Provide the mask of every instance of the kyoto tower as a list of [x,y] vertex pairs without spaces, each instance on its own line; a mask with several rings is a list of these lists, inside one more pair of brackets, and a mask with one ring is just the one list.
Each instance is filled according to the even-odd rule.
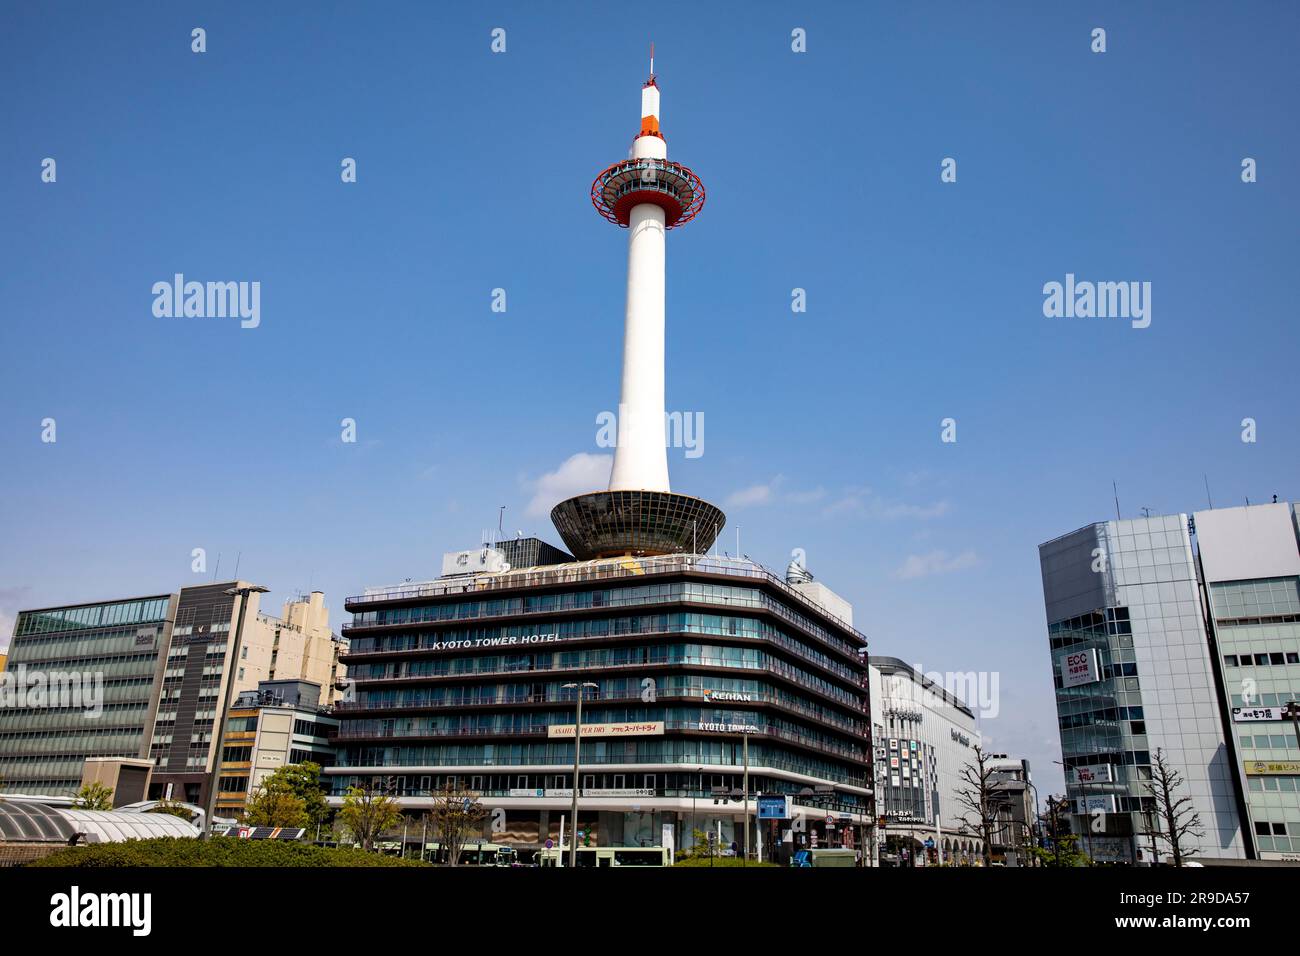
[[667,145],[660,127],[660,93],[654,72],[652,46],[649,78],[642,87],[640,131],[633,140],[630,157],[603,170],[593,182],[589,196],[599,215],[629,231],[627,284],[621,402],[619,407],[617,446],[608,490],[588,493],[563,501],[551,511],[552,520],[568,548],[578,558],[707,552],[726,520],[721,510],[704,500],[671,492],[667,467],[665,399],[665,232],[688,223],[700,212],[706,196],[702,181],[689,167],[667,160]]

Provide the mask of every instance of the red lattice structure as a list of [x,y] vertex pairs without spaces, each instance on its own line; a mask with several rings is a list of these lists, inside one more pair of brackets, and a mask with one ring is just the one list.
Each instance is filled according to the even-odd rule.
[[624,160],[609,167],[597,176],[591,187],[591,200],[598,213],[609,221],[623,227],[628,227],[631,209],[647,202],[664,208],[666,228],[671,229],[691,221],[701,210],[705,201],[705,188],[699,177],[688,167],[664,159],[640,158]]

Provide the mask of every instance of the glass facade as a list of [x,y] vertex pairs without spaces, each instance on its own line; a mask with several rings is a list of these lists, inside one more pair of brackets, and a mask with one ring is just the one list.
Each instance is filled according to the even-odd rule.
[[1154,801],[1145,789],[1157,747],[1184,779],[1184,791],[1201,818],[1204,836],[1186,841],[1204,857],[1242,858],[1245,854],[1232,767],[1214,689],[1214,677],[1186,514],[1099,523],[1039,546],[1063,760],[1082,848],[1099,861],[1146,862]]
[[18,615],[0,702],[0,777],[7,791],[34,794],[67,794],[79,788],[87,756],[136,758],[146,756],[156,682],[161,664],[160,657],[169,640],[171,596],[157,596],[124,601],[22,612]]
[[[687,839],[692,827],[663,801],[716,799],[715,788],[739,787],[747,735],[752,793],[813,793],[827,810],[867,815],[871,756],[862,635],[814,611],[750,564],[741,584],[692,573],[687,565],[648,584],[636,581],[644,567],[634,558],[600,567],[610,582],[539,588],[531,581],[555,582],[548,575],[481,575],[493,593],[473,596],[448,588],[433,596],[350,600],[348,669],[356,692],[339,706],[338,763],[328,773],[335,797],[354,783],[378,783],[417,800],[451,781],[492,798],[571,791],[574,744],[554,735],[554,728],[573,726],[576,682],[595,684],[584,689],[582,726],[648,724],[649,731],[625,737],[583,736],[583,791],[621,793]],[[528,822],[545,833],[546,822],[533,813]]]

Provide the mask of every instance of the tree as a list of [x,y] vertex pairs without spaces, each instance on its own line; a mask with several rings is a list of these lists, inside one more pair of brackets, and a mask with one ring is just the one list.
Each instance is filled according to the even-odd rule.
[[283,775],[293,793],[304,801],[309,824],[313,827],[319,827],[326,823],[331,813],[321,781],[321,766],[315,762],[306,761],[287,766],[275,773]]
[[318,829],[328,818],[330,811],[320,783],[321,767],[312,762],[282,766],[265,779],[248,803],[244,822],[257,825]]
[[1155,836],[1168,843],[1175,867],[1182,867],[1184,858],[1192,856],[1199,852],[1198,848],[1184,846],[1188,837],[1204,837],[1204,831],[1199,817],[1189,796],[1176,796],[1176,792],[1184,783],[1181,773],[1167,762],[1162,749],[1158,748],[1151,771],[1151,779],[1144,782],[1144,787],[1155,803],[1155,813],[1161,830]]
[[92,782],[81,787],[76,796],[74,806],[81,809],[104,811],[109,811],[113,809],[113,789],[99,782]]
[[251,826],[265,826],[298,829],[305,828],[309,822],[305,801],[294,793],[283,780],[271,775],[257,788],[247,804],[242,821]]
[[702,859],[715,858],[719,856],[720,847],[716,839],[710,841],[710,834],[695,828],[692,832],[692,847],[684,856],[690,859]]
[[976,745],[974,749],[975,762],[965,764],[958,776],[963,785],[956,792],[957,804],[964,811],[960,818],[962,832],[978,837],[982,841],[984,866],[991,865],[992,837],[1000,804],[994,782],[993,758]]
[[372,850],[376,840],[382,833],[396,824],[401,816],[397,800],[376,789],[353,786],[346,791],[339,817],[347,829],[366,851]]
[[1088,865],[1088,858],[1078,847],[1078,836],[1070,831],[1069,801],[1065,795],[1055,797],[1048,795],[1046,802],[1046,809],[1039,817],[1044,835],[1051,843],[1050,848],[1034,847],[1033,854],[1043,866],[1070,867]]
[[179,803],[166,799],[161,799],[155,807],[145,812],[167,814],[179,817],[188,822],[194,820],[194,814]]
[[488,817],[488,810],[479,803],[477,795],[448,783],[436,796],[429,814],[431,826],[437,836],[442,848],[447,851],[449,865],[458,866],[460,854],[470,834],[476,830],[481,833],[483,821]]

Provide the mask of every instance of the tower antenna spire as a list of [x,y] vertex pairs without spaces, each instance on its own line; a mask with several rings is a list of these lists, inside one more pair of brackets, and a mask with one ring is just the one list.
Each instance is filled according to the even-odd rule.
[[649,72],[650,80],[653,81],[655,77],[654,62],[654,42],[650,41],[650,68]]

